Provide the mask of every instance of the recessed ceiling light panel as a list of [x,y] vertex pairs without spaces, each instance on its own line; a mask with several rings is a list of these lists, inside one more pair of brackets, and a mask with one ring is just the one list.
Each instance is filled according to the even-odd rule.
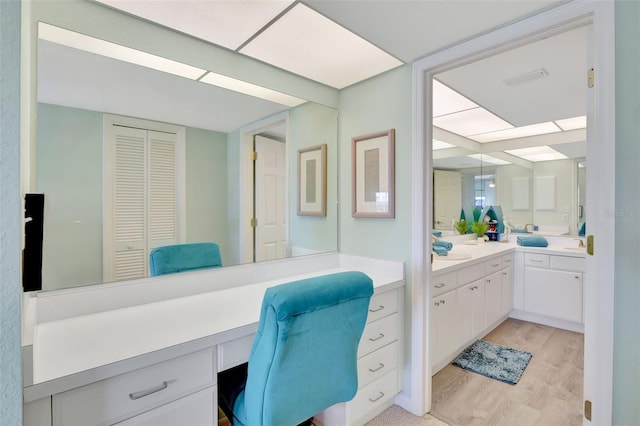
[[209,72],[202,78],[199,81],[230,90],[249,95],[284,105],[292,107],[299,105],[307,101],[276,91],[259,86],[243,81],[212,72]]
[[537,146],[539,147],[534,147],[510,150],[504,151],[515,156],[523,158],[531,162],[537,162],[554,160],[567,159],[567,157],[548,146]]
[[473,109],[463,111],[438,117],[433,119],[433,125],[457,134],[464,136],[468,136],[483,133],[493,132],[506,129],[513,128],[513,126],[504,120],[488,111],[483,108],[478,107]]
[[466,156],[472,158],[482,161],[482,163],[486,163],[494,165],[506,165],[511,164],[510,162],[496,158],[486,154],[472,154]]
[[372,44],[318,13],[303,4],[299,3],[291,9],[242,48],[240,52],[270,64],[339,89],[399,66],[403,63]]
[[564,131],[580,129],[587,127],[587,119],[586,115],[582,116],[559,120],[555,120],[555,123]]
[[478,107],[478,105],[459,93],[434,79],[433,82],[433,118],[453,113]]
[[525,126],[517,127],[509,129],[469,136],[469,138],[481,143],[488,142],[492,142],[519,138],[537,135],[553,133],[562,131],[561,129],[552,122],[545,123],[542,123]]
[[455,145],[442,141],[433,138],[432,147],[433,150],[437,150],[451,148],[455,147]]

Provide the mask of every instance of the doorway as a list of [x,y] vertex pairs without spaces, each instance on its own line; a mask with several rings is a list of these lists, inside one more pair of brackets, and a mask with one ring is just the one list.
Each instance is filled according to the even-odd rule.
[[[412,352],[422,356],[412,358],[412,371],[424,371],[425,378],[412,380],[411,387],[425,399],[411,402],[422,404],[423,412],[429,410],[431,401],[428,319],[430,314],[430,289],[431,275],[428,260],[432,222],[431,203],[432,193],[430,184],[433,134],[430,112],[433,90],[430,81],[440,72],[585,25],[593,25],[591,37],[594,55],[589,59],[598,73],[597,83],[587,98],[587,122],[588,157],[600,159],[599,164],[587,169],[587,187],[590,204],[587,208],[587,217],[600,218],[598,229],[588,231],[598,242],[599,250],[587,258],[585,286],[585,353],[584,400],[592,402],[592,422],[607,423],[611,422],[612,393],[613,289],[603,283],[613,282],[613,218],[597,214],[597,206],[615,205],[614,146],[605,142],[614,138],[614,43],[613,6],[605,3],[585,4],[573,2],[461,44],[419,61],[414,66],[416,101],[415,109],[416,135],[414,142],[414,180],[417,184],[413,194],[414,205],[423,206],[421,214],[414,216],[412,225],[416,235],[413,242],[413,259],[417,264],[412,274],[412,297],[420,300],[415,318],[422,315],[424,323],[415,325],[411,334],[424,345],[413,344]],[[589,182],[598,182],[590,187]]]

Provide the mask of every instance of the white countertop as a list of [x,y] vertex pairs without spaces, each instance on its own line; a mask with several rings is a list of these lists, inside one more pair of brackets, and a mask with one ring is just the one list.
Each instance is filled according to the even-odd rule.
[[[75,384],[104,376],[98,370],[111,364],[179,345],[206,340],[208,345],[254,333],[257,327],[263,295],[268,287],[296,280],[355,269],[340,267],[316,272],[205,293],[47,322],[36,325],[33,348],[34,380],[36,384],[83,373],[90,372],[81,381],[75,380]],[[387,276],[376,272],[372,273],[358,268],[371,277],[376,291],[403,286],[404,276]]]
[[453,258],[458,253],[471,256],[471,258],[456,260],[447,260],[434,254],[434,261],[432,265],[432,271],[437,274],[448,272],[464,266],[486,260],[489,257],[499,254],[506,254],[517,251],[528,252],[533,252],[575,257],[583,257],[587,254],[584,248],[578,250],[577,243],[571,239],[564,241],[561,239],[551,240],[551,245],[544,247],[525,247],[517,245],[515,238],[512,235],[512,240],[506,243],[502,242],[487,242],[474,245],[469,245],[462,243],[455,243],[450,253],[454,254]]

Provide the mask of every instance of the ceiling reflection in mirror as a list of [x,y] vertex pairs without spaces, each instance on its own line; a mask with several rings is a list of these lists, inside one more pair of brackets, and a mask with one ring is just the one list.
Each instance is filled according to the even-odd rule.
[[[118,277],[106,271],[115,267],[108,260],[113,255],[107,230],[113,228],[106,181],[110,168],[105,129],[114,117],[123,117],[123,127],[153,127],[156,123],[162,134],[168,127],[182,129],[184,148],[175,153],[175,194],[171,196],[182,209],[175,208],[175,234],[163,243],[215,242],[219,245],[224,267],[252,260],[246,251],[255,245],[245,230],[252,225],[242,223],[247,210],[246,192],[252,190],[243,174],[246,167],[245,146],[253,136],[260,135],[284,147],[279,194],[263,193],[264,198],[278,200],[284,236],[279,253],[269,258],[337,250],[337,210],[330,209],[337,204],[337,109],[309,102],[270,101],[218,86],[219,80],[210,72],[209,84],[40,38],[38,45],[37,155],[29,161],[38,173],[34,189],[45,196],[43,242],[42,289],[47,290],[106,282]],[[297,217],[295,206],[297,149],[327,143],[328,183],[328,216],[320,218]],[[157,244],[145,239],[144,253],[138,261],[143,272],[119,277],[128,279],[148,275],[148,252]],[[126,165],[131,158],[129,152],[119,165]],[[124,241],[125,251],[134,245]],[[147,162],[148,170],[156,167]]]
[[585,191],[586,179],[580,179],[578,163],[586,157],[586,105],[587,27],[580,27],[435,75],[433,82],[433,107],[434,229],[453,232],[462,209],[471,206],[485,207],[495,205],[501,206],[505,223],[512,229],[519,230],[529,224],[534,225],[538,232],[553,235],[577,234],[585,219],[580,213],[585,208],[579,194]]

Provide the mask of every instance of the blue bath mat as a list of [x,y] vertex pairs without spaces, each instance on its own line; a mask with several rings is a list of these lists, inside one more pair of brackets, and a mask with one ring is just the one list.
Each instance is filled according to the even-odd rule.
[[452,363],[464,369],[507,383],[512,384],[517,383],[532,357],[531,353],[503,346],[480,340],[478,340],[462,352]]

